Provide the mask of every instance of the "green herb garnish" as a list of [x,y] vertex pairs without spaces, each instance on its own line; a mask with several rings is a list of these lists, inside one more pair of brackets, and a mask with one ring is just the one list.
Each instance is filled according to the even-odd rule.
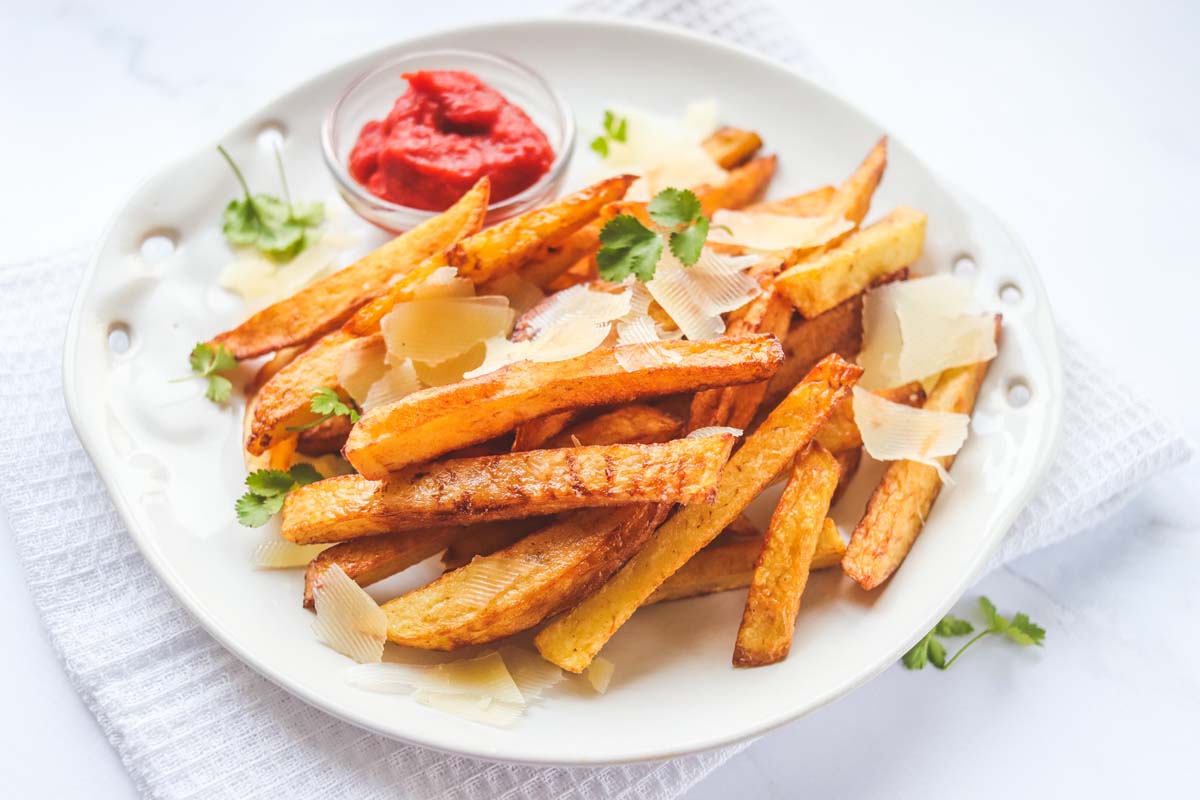
[[197,377],[205,378],[207,382],[205,397],[215,403],[222,404],[228,401],[232,387],[231,381],[219,373],[230,371],[237,366],[237,360],[224,344],[212,345],[208,343],[197,343],[189,355],[189,362],[193,375],[171,381],[176,382],[190,380]]
[[314,413],[322,415],[318,420],[303,426],[289,427],[288,431],[301,431],[313,428],[336,416],[348,416],[351,423],[357,423],[359,419],[359,412],[353,406],[342,401],[335,390],[327,388],[312,389],[312,398],[309,409]]
[[323,203],[292,203],[286,179],[280,149],[276,147],[275,153],[284,195],[284,200],[264,194],[252,194],[242,173],[223,146],[218,146],[218,150],[230,166],[243,191],[243,197],[229,202],[223,214],[223,231],[228,241],[235,246],[251,246],[275,260],[285,262],[299,254],[309,243],[308,229],[318,227],[325,217]]
[[657,229],[649,228],[633,215],[625,214],[616,216],[605,225],[599,236],[601,246],[596,255],[600,278],[618,283],[631,274],[643,282],[652,279],[665,241],[676,258],[686,266],[693,266],[699,260],[710,226],[709,219],[703,215],[700,201],[690,189],[665,188],[647,204],[647,211]]
[[594,138],[590,144],[591,149],[597,153],[604,159],[609,155],[609,140],[624,143],[627,139],[627,119],[618,117],[610,110],[605,110],[603,126],[605,133]]
[[965,644],[947,661],[945,645],[935,637],[954,637],[965,636],[975,631],[974,626],[968,621],[947,615],[923,638],[901,657],[902,664],[908,669],[919,670],[929,663],[940,669],[947,669],[971,646],[987,635],[1000,635],[1021,646],[1042,646],[1046,631],[1031,621],[1026,613],[1017,613],[1010,619],[1001,616],[988,598],[981,596],[979,602],[987,626]]
[[311,465],[306,463],[294,464],[288,471],[264,469],[257,470],[249,474],[245,480],[248,491],[236,501],[235,508],[238,520],[243,525],[249,527],[260,527],[268,522],[272,516],[282,509],[286,495],[295,488],[321,480],[323,476]]

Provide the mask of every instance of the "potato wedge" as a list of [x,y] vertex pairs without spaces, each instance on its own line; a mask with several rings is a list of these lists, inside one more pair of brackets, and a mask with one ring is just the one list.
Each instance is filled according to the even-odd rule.
[[920,256],[924,244],[926,214],[902,205],[877,222],[850,234],[838,245],[803,261],[776,277],[776,284],[806,318],[811,319],[859,293],[880,277],[910,265]]
[[778,214],[784,216],[820,216],[825,214],[826,210],[836,191],[833,186],[824,186],[815,190],[799,195],[772,201],[765,201],[747,206],[746,211],[762,213]]
[[297,450],[304,455],[315,456],[339,454],[349,434],[351,424],[348,417],[338,415],[312,428],[300,432],[298,439]]
[[[749,586],[757,562],[763,547],[763,537],[759,535],[752,538],[719,538],[698,553],[659,587],[643,605],[706,595]],[[839,566],[846,547],[833,520],[827,518],[822,526],[816,549],[810,567],[811,571]]]
[[254,314],[237,327],[214,338],[212,344],[223,344],[239,359],[250,358],[285,347],[311,341],[341,326],[356,309],[384,292],[395,278],[481,229],[489,201],[490,183],[486,175],[446,211],[427,220],[355,262]]
[[[859,293],[821,314],[810,319],[796,321],[781,340],[785,354],[785,360],[779,371],[770,379],[762,405],[767,408],[773,408],[817,362],[830,353],[836,353],[847,359],[854,359],[862,347],[862,321],[863,293]],[[872,287],[896,280],[907,280],[908,269],[902,269],[873,282]]]
[[710,157],[724,169],[731,169],[746,162],[758,152],[762,145],[761,137],[753,131],[730,127],[722,127],[710,134],[703,143],[703,147]]
[[[879,484],[870,498],[865,514],[854,531],[842,564],[844,572],[864,589],[871,590],[885,582],[901,564],[918,536],[941,489],[941,480],[935,468],[911,461],[889,462]],[[923,407],[929,410],[971,414],[990,361],[948,369],[936,383]],[[948,470],[955,459],[953,455],[941,459],[942,465]]]
[[[309,564],[306,570],[303,603],[306,608],[313,608],[312,590],[317,579],[335,564],[361,586],[366,586],[389,577],[434,555],[446,548],[448,544],[468,529],[455,526],[444,526],[435,528],[386,534],[341,543],[322,551]],[[511,522],[485,523],[491,526],[511,526]]]
[[[576,410],[569,410],[548,415],[532,420],[521,425],[516,428],[512,448],[513,453],[543,448],[549,440],[561,433],[575,421],[580,412]],[[571,443],[562,446],[570,447]]]
[[388,618],[388,639],[394,643],[427,649],[449,650],[468,645],[494,641],[534,626],[593,591],[641,547],[654,530],[659,504],[609,509],[592,509],[567,515],[548,527],[486,557],[476,558],[464,567],[446,573],[433,583],[381,605]]
[[832,216],[839,216],[856,224],[861,224],[869,210],[872,197],[885,171],[887,162],[887,137],[882,137],[849,179],[838,187],[833,196],[829,201],[824,212]]
[[631,444],[666,442],[681,433],[681,423],[677,418],[652,406],[639,404],[629,404],[615,409],[575,425],[546,442],[547,447],[569,447],[575,445],[576,439],[582,446],[624,443]]
[[449,542],[441,559],[445,571],[456,569],[469,563],[477,556],[485,556],[507,547],[538,530],[546,527],[552,523],[553,517],[533,517],[523,519],[498,521],[461,528],[462,533]]
[[775,479],[810,441],[861,375],[861,369],[832,355],[818,365],[743,443],[722,472],[713,505],[690,505],[677,511],[644,547],[607,584],[567,614],[554,621],[539,633],[534,642],[544,658],[569,671],[582,672],[612,635],[660,585],[739,516],[758,493]]
[[736,438],[727,432],[705,437],[644,445],[611,445],[524,452],[417,465],[377,482],[359,475],[338,476],[301,487],[290,492],[283,507],[281,535],[297,543],[337,542],[375,534],[448,524],[459,525],[548,514],[582,508],[656,502],[707,503],[713,500],[720,475]]
[[840,474],[838,485],[831,504],[836,505],[844,494],[860,467],[862,459],[862,448],[854,448],[834,454],[839,464]]
[[782,351],[775,337],[762,335],[695,342],[674,341],[661,344],[680,357],[679,363],[626,371],[617,361],[612,347],[600,348],[575,359],[549,363],[519,362],[483,376],[451,385],[427,389],[366,413],[352,431],[344,451],[347,458],[363,476],[375,479],[411,464],[432,460],[443,453],[493,438],[531,419],[569,409],[610,404],[724,385],[759,381],[770,377],[782,359]]
[[742,165],[730,170],[726,181],[722,184],[696,187],[695,191],[702,204],[703,213],[710,217],[715,210],[722,208],[738,209],[747,206],[762,195],[774,174],[777,164],[776,155],[754,158]]
[[446,253],[447,263],[458,268],[460,275],[469,278],[478,285],[518,269],[535,257],[541,248],[551,242],[563,241],[578,229],[592,221],[604,206],[621,198],[636,176],[622,175],[606,179],[555,201],[546,206],[504,221],[454,245]]
[[759,666],[777,662],[785,658],[789,652],[801,599],[815,552],[838,481],[840,468],[836,459],[817,442],[813,442],[796,460],[787,484],[771,519],[753,575],[733,654],[733,665],[740,667]]

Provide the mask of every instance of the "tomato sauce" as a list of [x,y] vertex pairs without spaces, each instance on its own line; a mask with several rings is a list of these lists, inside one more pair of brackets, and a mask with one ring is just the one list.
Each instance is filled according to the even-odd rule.
[[471,73],[462,71],[421,71],[403,74],[409,85],[385,119],[369,122],[363,127],[349,157],[351,175],[374,194],[395,204],[439,212],[449,207],[485,174],[491,179],[491,202],[506,199],[533,185],[550,167],[556,157],[543,131],[521,109]]

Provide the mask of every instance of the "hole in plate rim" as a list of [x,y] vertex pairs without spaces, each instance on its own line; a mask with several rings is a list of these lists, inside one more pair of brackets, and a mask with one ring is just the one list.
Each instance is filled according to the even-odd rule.
[[119,320],[108,323],[105,334],[106,345],[109,353],[119,357],[128,355],[133,350],[134,344],[134,338],[132,330],[128,323]]
[[168,260],[179,250],[181,235],[178,229],[167,226],[160,226],[148,230],[141,238],[137,246],[137,253],[144,263],[150,266],[157,266]]
[[952,258],[951,263],[951,272],[956,276],[966,278],[972,278],[977,277],[980,273],[980,269],[978,260],[968,252],[962,251]]
[[1005,400],[1009,407],[1015,409],[1021,409],[1027,407],[1033,399],[1033,389],[1029,381],[1022,376],[1016,376],[1008,379],[1005,384],[1004,394]]
[[279,119],[270,119],[259,124],[255,134],[255,140],[258,147],[269,153],[273,153],[276,145],[283,147],[289,136],[288,126]]
[[1009,279],[1001,283],[997,290],[997,295],[1002,302],[1010,306],[1015,306],[1021,304],[1025,298],[1025,294],[1022,288],[1015,280]]

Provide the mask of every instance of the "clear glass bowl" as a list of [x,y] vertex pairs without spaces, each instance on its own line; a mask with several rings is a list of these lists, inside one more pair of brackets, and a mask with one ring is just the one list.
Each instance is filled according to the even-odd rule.
[[543,204],[557,194],[564,178],[574,149],[575,125],[571,111],[562,98],[543,78],[529,68],[510,59],[489,53],[460,50],[430,50],[411,54],[391,60],[355,79],[328,112],[322,126],[322,145],[324,158],[344,199],[364,219],[392,232],[408,230],[438,213],[395,204],[373,194],[351,176],[348,169],[349,154],[364,124],[385,117],[398,97],[406,91],[407,83],[401,76],[406,72],[440,69],[470,71],[499,91],[511,102],[520,106],[545,133],[556,156],[550,168],[535,184],[518,194],[490,205],[486,222],[491,224]]

